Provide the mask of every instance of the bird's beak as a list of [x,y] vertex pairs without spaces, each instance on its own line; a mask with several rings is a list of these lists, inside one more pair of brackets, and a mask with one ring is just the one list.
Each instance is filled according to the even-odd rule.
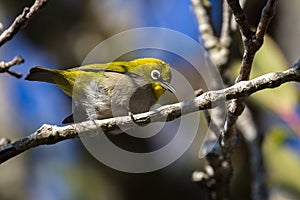
[[174,87],[168,83],[164,81],[160,80],[160,84],[163,85],[161,86],[167,90],[171,91],[169,92],[175,93],[176,91]]

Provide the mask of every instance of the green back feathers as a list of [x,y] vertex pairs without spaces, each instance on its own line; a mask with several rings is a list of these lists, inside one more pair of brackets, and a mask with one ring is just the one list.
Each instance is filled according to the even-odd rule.
[[64,70],[59,70],[49,69],[39,66],[35,67],[31,69],[29,74],[25,78],[26,80],[46,82],[55,84],[64,91],[67,95],[72,96],[73,87],[78,76],[86,77],[89,79],[93,78],[100,81],[103,74],[103,72],[107,71],[125,74],[127,72],[142,76],[150,82],[152,82],[151,75],[151,71],[155,69],[159,71],[162,80],[168,82],[170,81],[171,77],[171,70],[169,65],[162,61],[158,59],[152,58],[141,58],[130,61],[117,61],[104,64],[90,64],[83,66],[75,68]]
[[141,58],[130,61],[116,61],[104,64],[90,64],[76,68],[70,69],[72,70],[93,71],[93,72],[100,71],[108,71],[121,73],[125,73],[130,72],[138,74],[145,74],[145,76],[148,71],[150,76],[150,70],[156,69],[161,72],[162,72],[162,77],[165,81],[169,81],[171,79],[170,74],[171,76],[170,66],[164,62],[158,59],[152,58]]

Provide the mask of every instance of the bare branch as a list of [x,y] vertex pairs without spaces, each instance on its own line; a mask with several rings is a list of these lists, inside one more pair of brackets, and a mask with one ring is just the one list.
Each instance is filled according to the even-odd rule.
[[[242,7],[246,1],[232,0],[227,0],[227,3],[223,1],[223,20],[220,38],[214,37],[212,41],[215,45],[213,47],[207,48],[213,60],[220,68],[222,63],[224,65],[228,62],[229,48],[231,42],[230,33],[234,28],[230,25],[231,16],[228,8],[229,6],[239,27],[242,37],[244,49],[243,57],[239,74],[236,79],[236,83],[243,81],[249,80],[254,57],[256,53],[262,45],[265,34],[271,20],[274,15],[277,2],[277,0],[268,0],[262,12],[260,21],[257,28],[256,32],[252,31],[248,22],[247,17]],[[237,119],[244,112],[244,101],[245,97],[242,96],[232,100],[228,105],[228,111],[226,120],[223,129],[220,127],[221,135],[219,141],[222,151],[216,151],[220,147],[215,147],[214,150],[207,157],[208,164],[214,169],[215,173],[214,178],[212,176],[202,180],[210,182],[212,178],[213,178],[216,184],[209,187],[213,194],[215,192],[217,197],[229,197],[229,187],[226,187],[230,180],[232,171],[231,162],[231,153],[235,143],[235,138],[236,132],[235,127]],[[261,181],[258,177],[253,184],[254,189],[257,189],[253,192],[260,192],[258,186],[263,186]],[[195,11],[197,9],[205,11],[202,4],[198,3],[198,7],[194,6]],[[209,44],[211,37],[203,38],[209,40],[203,43],[205,44]],[[256,162],[259,157],[252,157],[252,162]],[[200,15],[198,18],[200,25],[203,18],[199,19]],[[210,22],[209,19],[205,19],[206,24]],[[253,167],[253,171],[260,169]],[[210,24],[203,27],[212,27]],[[226,163],[224,166],[220,163]],[[257,146],[257,142],[253,144]],[[195,0],[195,2],[200,2],[200,1]],[[217,176],[218,173],[222,176]],[[256,195],[262,195],[261,193]]]
[[215,35],[211,21],[209,16],[205,8],[203,0],[192,0],[193,9],[199,25],[198,28],[201,34],[201,38],[205,47],[209,53],[214,63],[219,67],[223,66],[228,62],[229,48],[231,41],[230,35],[231,31],[230,23],[231,15],[226,2],[224,2],[223,7],[223,19],[221,32],[220,39]]
[[[233,31],[237,30],[237,24],[234,18],[231,18],[231,23],[230,24],[231,28]],[[239,0],[241,8],[243,9],[245,5],[246,1],[247,0]]]
[[204,7],[202,0],[192,0],[192,3],[194,10],[195,15],[197,19],[199,25],[198,27],[200,34],[201,32],[201,37],[203,41],[205,48],[208,50],[216,47],[218,43],[218,41],[217,37],[215,37],[214,33],[213,28],[210,22],[210,19]]
[[233,13],[235,17],[235,19],[240,28],[240,30],[243,36],[249,39],[250,38],[252,37],[252,32],[246,16],[246,15],[239,2],[239,0],[227,0],[227,2]]
[[21,78],[22,76],[21,74],[11,71],[10,69],[12,66],[20,64],[24,62],[24,60],[21,56],[17,56],[13,58],[14,59],[8,62],[3,62],[5,61],[0,62],[0,73],[4,73],[6,72],[13,76],[17,78]]
[[0,148],[0,163],[2,163],[11,158],[31,148],[41,145],[47,144],[47,145],[56,143],[64,140],[78,137],[78,132],[76,132],[74,127],[71,125],[63,127],[59,127],[51,125],[44,125],[40,128],[34,133],[26,137]]
[[[18,32],[18,31],[26,26],[28,21],[29,21],[34,14],[46,4],[47,0],[36,0],[33,5],[29,8],[30,7],[25,7],[20,15],[16,17],[13,23],[5,30],[4,30],[0,36],[0,47],[8,41],[12,39]],[[0,73],[8,73],[13,76],[17,78],[21,78],[22,76],[21,74],[11,71],[10,68],[15,65],[20,64],[24,62],[24,59],[20,56],[15,56],[14,59],[8,62],[4,62],[4,61],[0,62]],[[4,24],[0,23],[0,31],[2,31],[3,25]]]
[[[237,119],[241,115],[245,108],[244,101],[245,97],[241,97],[234,99],[229,103],[227,116],[221,136],[219,139],[219,142],[222,148],[222,152],[221,155],[217,156],[212,153],[206,157],[209,163],[215,170],[221,172],[215,174],[222,174],[222,177],[217,176],[215,177],[217,181],[219,187],[216,187],[215,192],[217,192],[219,197],[223,196],[228,197],[230,196],[229,191],[229,187],[226,187],[226,183],[228,185],[230,181],[232,171],[231,160],[231,154],[236,142],[235,141],[236,131],[235,127]],[[240,71],[238,76],[236,79],[236,83],[245,81],[249,79],[254,57],[256,53],[263,44],[263,38],[270,21],[273,16],[275,12],[276,2],[272,0],[268,1],[263,11],[260,23],[258,28],[256,34],[251,30],[245,14],[238,0],[227,0],[228,4],[232,11],[235,17],[236,21],[239,26],[242,37],[243,42],[244,50]],[[219,163],[227,163],[223,166],[218,164]],[[252,160],[253,162],[256,160]]]
[[[292,68],[282,72],[271,73],[261,76],[250,81],[242,81],[230,87],[220,90],[206,92],[202,94],[194,99],[174,104],[163,106],[153,111],[134,115],[134,119],[139,123],[144,124],[151,122],[157,122],[166,120],[169,121],[173,120],[183,115],[200,110],[209,109],[218,102],[224,100],[225,97],[227,100],[239,98],[244,98],[260,90],[277,87],[284,83],[291,81],[296,81],[300,82],[300,59]],[[44,125],[34,133],[24,138],[0,148],[0,164],[11,158],[29,149],[40,145],[53,144],[64,140],[78,137],[79,133],[83,133],[97,130],[100,128],[105,132],[116,129],[120,124],[123,127],[132,127],[132,120],[130,116],[126,116],[122,117],[119,117],[101,120],[83,122],[61,127],[50,125]]]
[[[242,29],[245,28],[240,25],[244,24],[245,27],[246,21],[242,23],[237,21],[240,27],[243,39],[244,47],[245,48],[242,61],[241,68],[241,69],[237,78],[236,81],[237,82],[244,80],[248,80],[250,75],[251,70],[254,57],[256,53],[262,45],[265,34],[271,20],[275,13],[276,6],[277,4],[277,0],[268,0],[268,1],[264,8],[262,12],[261,18],[256,31],[256,35],[251,32],[251,35],[246,35],[244,30],[243,32]],[[233,11],[235,15],[237,13]],[[238,18],[236,15],[236,19]],[[229,3],[230,0],[228,0]]]
[[262,13],[258,26],[256,32],[256,40],[263,42],[263,39],[265,34],[267,30],[271,20],[275,14],[277,2],[277,0],[268,0],[268,1],[263,10]]
[[221,65],[225,65],[229,61],[228,57],[230,52],[229,48],[231,44],[231,32],[232,30],[230,25],[231,21],[231,17],[232,15],[229,8],[227,3],[224,0],[223,3],[223,11],[222,24],[220,37],[219,39],[220,47],[219,54],[218,52],[220,63]]
[[[250,30],[251,36],[247,28],[249,26],[245,15],[237,0],[227,0],[231,8],[240,27],[243,38],[244,48],[245,48],[244,52],[240,71],[238,76],[236,82],[247,80],[249,79],[253,61],[254,57],[256,53],[263,44],[263,38],[269,23],[271,19],[275,13],[275,9],[277,0],[269,0],[264,8],[261,20],[258,29],[259,37],[263,37],[257,39],[255,35],[254,36]],[[244,108],[243,103],[243,99],[234,99],[230,104],[228,110],[228,116],[225,125],[224,130],[227,135],[228,139],[232,138],[234,134],[233,128],[236,121],[238,117],[242,113]]]
[[261,200],[268,199],[268,193],[266,187],[266,175],[264,166],[263,161],[262,143],[263,139],[263,134],[259,134],[255,123],[254,122],[253,117],[248,107],[245,107],[244,111],[238,119],[236,123],[238,130],[241,132],[249,150],[249,159],[251,178],[251,189],[252,199]]
[[16,17],[14,21],[10,26],[10,27],[5,30],[0,36],[0,47],[8,41],[13,38],[16,33],[18,33],[18,31],[26,26],[28,21],[30,20],[32,16],[46,4],[47,0],[36,0],[33,5],[29,8],[30,7],[25,7],[20,15]]

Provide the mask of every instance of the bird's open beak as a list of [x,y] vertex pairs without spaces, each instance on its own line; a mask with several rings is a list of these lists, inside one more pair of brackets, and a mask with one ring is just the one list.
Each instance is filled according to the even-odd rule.
[[160,80],[160,84],[163,85],[161,86],[167,90],[171,91],[169,92],[175,93],[176,91],[174,87],[168,83],[164,81]]

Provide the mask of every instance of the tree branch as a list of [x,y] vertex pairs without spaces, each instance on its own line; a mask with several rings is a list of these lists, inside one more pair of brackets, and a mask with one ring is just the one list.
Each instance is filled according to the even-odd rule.
[[[134,115],[134,119],[141,124],[147,124],[151,121],[152,122],[167,121],[171,121],[183,115],[205,109],[209,109],[218,102],[227,99],[227,100],[247,97],[253,93],[264,89],[277,87],[284,83],[292,81],[296,81],[300,82],[300,59],[293,67],[285,71],[271,73],[261,76],[250,81],[244,81],[237,83],[230,87],[220,90],[206,92],[195,98],[194,99],[174,104],[163,106],[153,111]],[[60,127],[53,125],[44,125],[34,133],[22,139],[16,141],[0,148],[0,164],[11,158],[31,148],[41,145],[47,145],[56,143],[65,140],[79,137],[79,134],[94,131],[100,128],[105,132],[116,129],[120,125],[126,128],[132,127],[132,120],[130,116],[126,116],[122,117],[119,117],[101,120],[91,121],[87,121],[66,126]]]
[[223,3],[223,19],[222,24],[221,33],[219,38],[215,35],[211,21],[204,4],[203,0],[192,0],[193,9],[198,22],[198,27],[204,46],[209,53],[212,60],[219,68],[226,64],[227,64],[229,55],[229,48],[231,43],[231,39],[230,35],[231,31],[230,23],[231,15],[230,11],[226,2]]
[[[220,39],[210,37],[204,38],[202,37],[205,46],[208,50],[213,60],[216,64],[220,64],[222,62],[215,62],[221,60],[215,55],[222,55],[224,60],[228,62],[228,55],[227,51],[231,41],[227,39],[229,34],[235,27],[228,27],[230,16],[227,7],[229,6],[239,27],[242,37],[244,51],[240,71],[236,79],[236,83],[243,81],[249,80],[250,75],[255,54],[260,48],[262,46],[265,34],[271,20],[275,13],[277,0],[268,0],[262,12],[260,21],[257,27],[256,32],[252,31],[248,22],[247,17],[242,7],[246,1],[232,0],[226,0],[228,5],[223,1],[223,21]],[[233,98],[228,105],[228,111],[226,120],[223,128],[220,128],[221,136],[219,139],[219,146],[214,148],[212,152],[207,157],[208,164],[214,169],[213,177],[208,176],[207,181],[211,183],[211,178],[214,178],[215,184],[209,186],[210,192],[215,194],[214,199],[223,198],[229,198],[229,184],[232,172],[231,159],[231,153],[235,145],[235,140],[236,132],[235,127],[237,119],[242,113],[244,109],[244,96],[237,98]],[[194,0],[193,6],[197,17],[197,8],[199,13],[204,13],[202,19],[200,14],[197,18],[199,25],[210,28],[211,24],[205,25],[210,22],[206,15],[205,10],[200,0]],[[205,44],[210,44],[209,38],[212,38],[215,45],[209,49]],[[203,34],[202,29],[199,28],[202,36]],[[209,34],[214,34],[210,30]],[[219,148],[223,151],[218,151]]]
[[[246,17],[243,17],[240,19],[236,16],[237,23],[239,24],[241,31],[245,50],[244,51],[241,67],[241,69],[237,78],[236,81],[237,82],[244,80],[248,80],[250,75],[251,70],[254,57],[256,53],[260,48],[262,46],[265,34],[270,22],[273,17],[274,16],[277,3],[277,0],[268,0],[268,1],[264,8],[255,34],[251,30],[249,34],[248,31],[244,30],[248,23]],[[234,14],[241,15],[246,15],[235,11],[232,9],[237,9],[237,7],[241,7],[234,4],[231,8]],[[235,0],[227,0],[228,2],[231,1],[235,2]],[[246,20],[247,21],[242,21],[242,20]]]
[[198,22],[198,29],[201,34],[201,36],[203,43],[205,47],[208,51],[211,49],[215,48],[218,44],[218,39],[219,38],[215,37],[213,28],[210,22],[210,19],[204,7],[203,0],[192,0],[191,2],[193,6],[194,12]]
[[227,2],[232,11],[236,21],[240,28],[240,30],[243,36],[247,38],[251,38],[252,36],[252,32],[250,28],[250,26],[247,19],[246,15],[239,2],[239,0],[227,0]]
[[[239,4],[238,0],[226,0],[231,8],[240,27],[243,39],[244,48],[245,48],[244,52],[240,71],[238,76],[236,82],[247,80],[249,79],[253,61],[254,57],[256,53],[263,44],[263,38],[268,27],[270,21],[275,13],[275,9],[277,0],[268,0],[268,1],[263,10],[263,13],[257,30],[259,38],[256,37],[250,30],[248,22],[244,12]],[[233,99],[229,105],[228,110],[228,114],[227,119],[225,123],[224,130],[224,136],[225,134],[229,143],[227,145],[225,140],[224,142],[224,146],[230,146],[230,142],[234,136],[234,132],[233,128],[237,119],[241,114],[244,110],[243,99]]]
[[18,32],[18,31],[26,26],[28,21],[30,20],[32,16],[42,8],[47,2],[47,0],[36,0],[33,5],[29,8],[30,7],[25,7],[20,15],[16,17],[14,21],[10,26],[11,27],[7,28],[5,31],[4,30],[0,36],[0,47],[15,36]]
[[255,123],[252,115],[249,108],[245,107],[244,111],[238,119],[236,123],[237,129],[241,132],[249,150],[249,163],[251,179],[251,193],[252,199],[257,200],[261,200],[268,199],[268,192],[266,184],[266,174],[264,166],[262,148],[263,134],[259,134]]
[[21,56],[17,56],[12,59],[12,60],[8,62],[3,62],[5,61],[0,62],[0,73],[4,73],[6,72],[13,76],[17,78],[21,78],[22,76],[21,74],[11,71],[10,69],[12,66],[20,64],[24,62],[24,60]]
[[[224,128],[220,130],[222,135],[219,139],[219,146],[215,146],[212,152],[209,153],[206,158],[209,164],[214,169],[214,180],[216,184],[211,185],[209,189],[211,193],[215,193],[214,199],[225,199],[230,198],[229,185],[232,174],[231,158],[231,154],[236,142],[236,122],[238,118],[242,113],[245,107],[244,102],[245,97],[241,96],[241,97],[232,99],[228,106],[227,117],[225,121]],[[232,12],[241,32],[244,50],[240,71],[238,76],[235,82],[237,83],[249,80],[253,61],[255,55],[263,43],[263,39],[271,19],[275,13],[276,4],[276,0],[269,0],[262,11],[261,19],[256,32],[252,31],[248,22],[247,17],[241,5],[239,0],[226,0]],[[221,151],[218,151],[219,147],[221,147]]]
[[275,14],[276,10],[277,0],[268,0],[268,1],[264,8],[263,9],[261,17],[256,31],[256,39],[262,42],[263,42],[264,35],[265,35],[271,20]]
[[[16,17],[13,23],[5,30],[4,30],[0,36],[0,47],[8,41],[12,39],[18,32],[18,31],[26,26],[28,21],[30,20],[32,16],[46,4],[47,0],[36,0],[33,5],[29,8],[30,7],[25,7],[20,15]],[[21,78],[22,76],[21,74],[11,71],[10,68],[15,65],[20,64],[24,62],[24,59],[20,56],[15,56],[12,61],[7,62],[1,61],[0,64],[0,73],[8,73],[13,76],[17,78]],[[0,23],[0,31],[2,31],[3,27],[3,23]]]

